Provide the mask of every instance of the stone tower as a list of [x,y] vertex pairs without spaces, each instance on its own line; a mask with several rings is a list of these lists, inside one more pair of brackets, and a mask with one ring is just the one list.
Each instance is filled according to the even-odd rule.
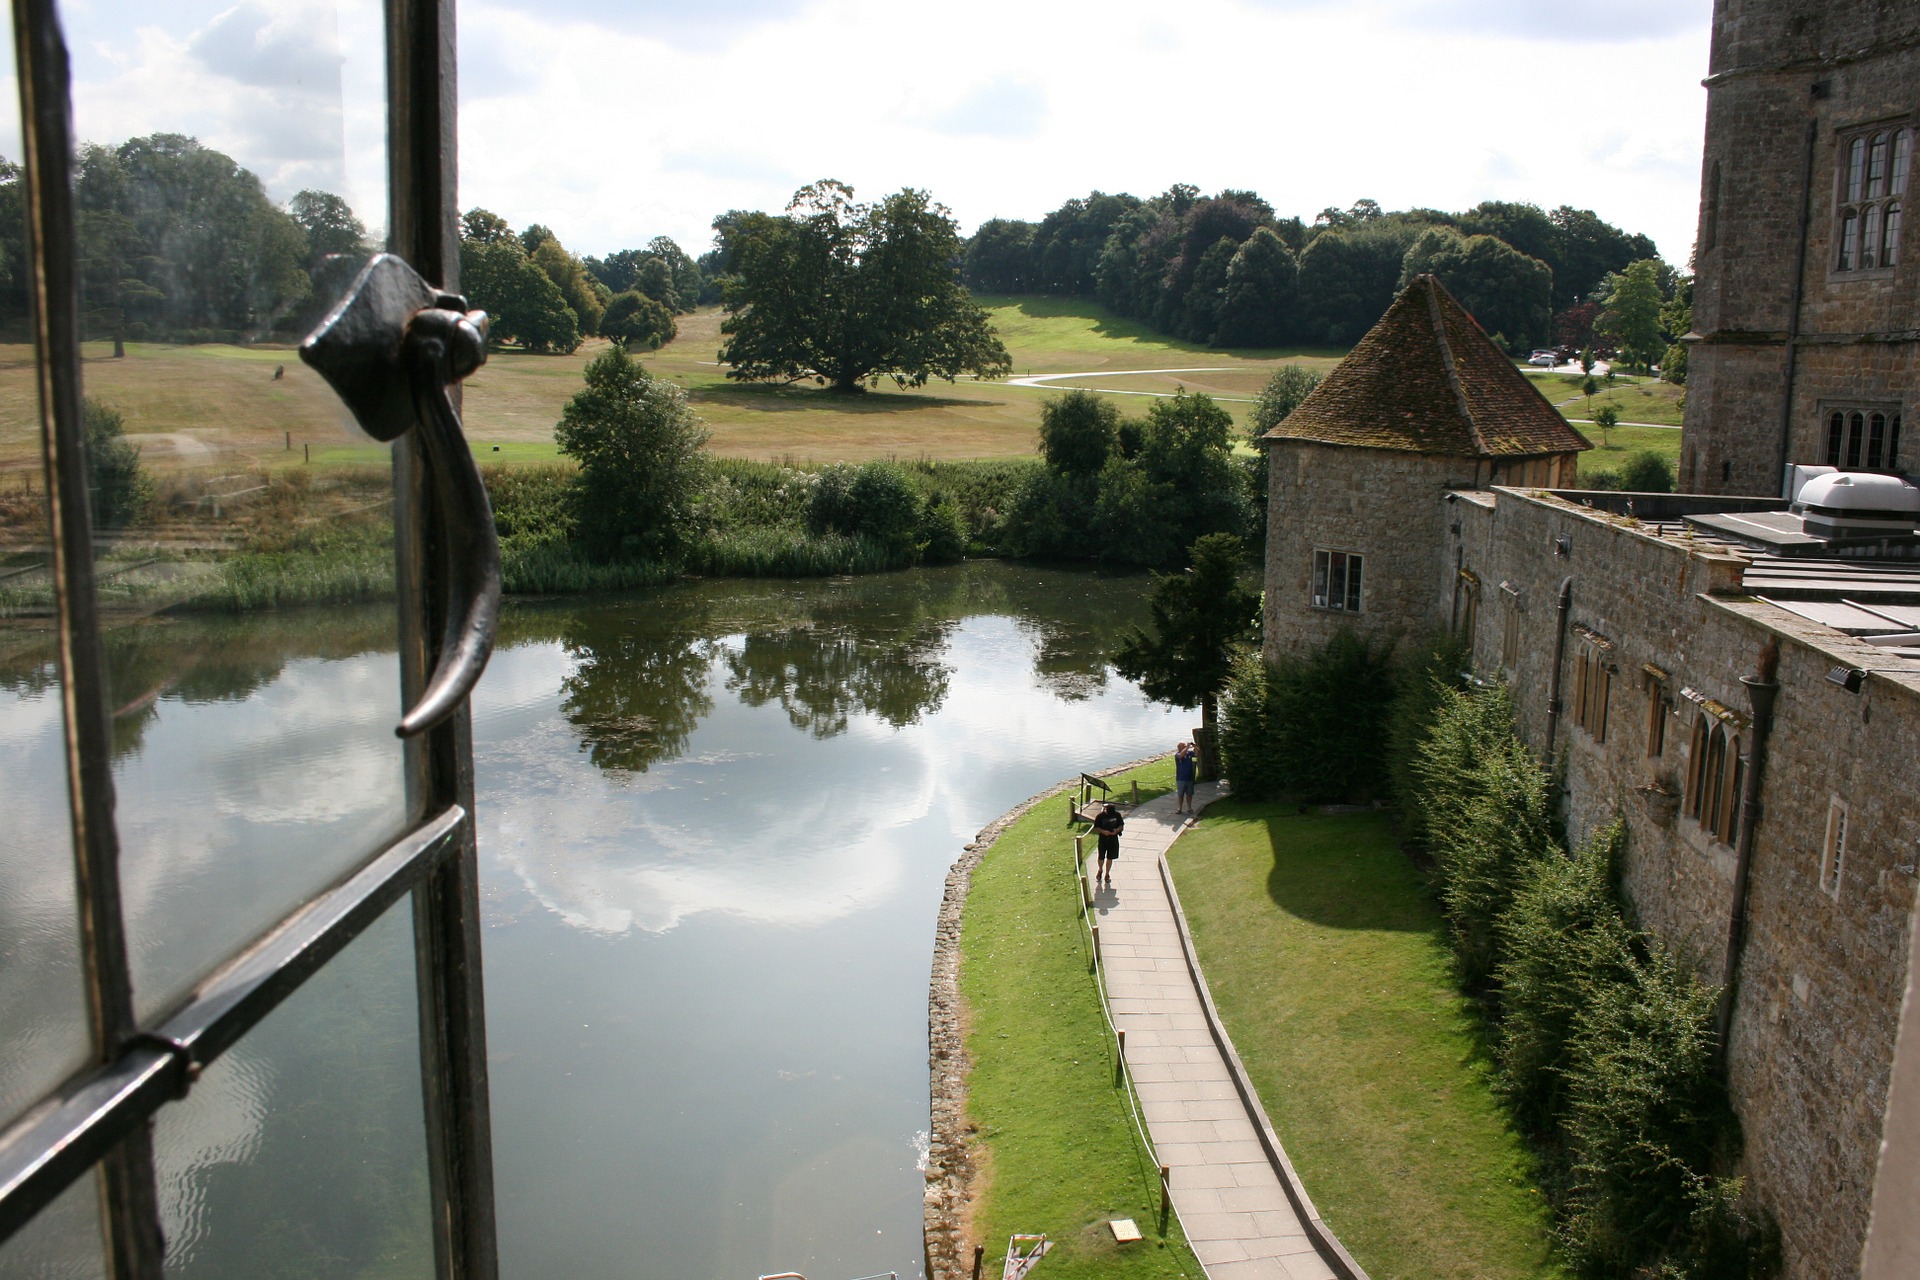
[[1281,424],[1262,438],[1269,455],[1269,507],[1264,628],[1268,658],[1320,644],[1343,627],[1365,635],[1422,634],[1448,621],[1445,560],[1452,545],[1446,492],[1502,485],[1566,488],[1576,485],[1578,452],[1590,448],[1433,276],[1417,277],[1321,385]]
[[1920,5],[1900,0],[1715,0],[1689,369],[1680,487],[1689,492],[1779,495],[1790,462],[1912,473],[1920,469],[1920,442],[1910,418],[1920,359],[1920,229],[1910,224],[1920,141]]

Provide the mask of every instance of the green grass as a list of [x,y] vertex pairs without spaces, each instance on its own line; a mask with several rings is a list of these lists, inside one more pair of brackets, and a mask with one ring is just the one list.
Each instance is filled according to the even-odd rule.
[[1564,1275],[1550,1252],[1550,1219],[1520,1138],[1509,1128],[1492,1093],[1480,1026],[1470,1005],[1456,993],[1442,920],[1423,876],[1398,850],[1386,816],[1296,816],[1291,806],[1223,802],[1174,846],[1170,858],[1212,994],[1279,1135],[1323,1217],[1374,1280],[1453,1277],[1477,1280]]
[[[1115,1084],[1115,1053],[1089,966],[1063,801],[1054,798],[1037,806],[1002,834],[975,872],[963,920],[961,980],[972,1069],[968,1087],[968,1113],[977,1131],[975,1151],[984,1173],[973,1211],[973,1237],[986,1246],[989,1268],[996,1274],[1010,1234],[1045,1232],[1056,1244],[1038,1270],[1047,1279],[1203,1276],[1172,1219],[1165,1239],[1160,1238],[1158,1172],[1134,1133],[1126,1096]],[[1133,1217],[1148,1237],[1137,1245],[1117,1246],[1105,1224],[1113,1217]],[[1164,792],[1171,784],[1170,762],[1139,771],[1144,793]]]
[[1571,419],[1589,420],[1592,412],[1609,403],[1616,408],[1623,422],[1647,423],[1678,427],[1683,421],[1684,387],[1656,379],[1619,374],[1611,384],[1599,378],[1600,388],[1589,403],[1582,391],[1583,378],[1580,374],[1530,374],[1543,394]]

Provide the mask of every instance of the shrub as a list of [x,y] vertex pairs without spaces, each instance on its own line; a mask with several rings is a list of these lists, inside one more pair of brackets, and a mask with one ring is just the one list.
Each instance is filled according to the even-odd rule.
[[916,536],[922,560],[931,563],[951,563],[965,558],[969,542],[969,530],[958,506],[944,495],[939,495],[926,502]]
[[1664,456],[1652,450],[1641,450],[1629,455],[1620,472],[1620,487],[1628,491],[1648,493],[1670,493],[1674,491],[1675,479],[1673,468]]
[[670,381],[653,378],[617,344],[593,359],[584,370],[585,386],[567,403],[555,434],[561,451],[581,465],[575,495],[578,528],[590,555],[597,560],[623,559],[668,562],[677,556],[695,532],[696,501],[706,482],[705,427],[689,407],[684,391]]
[[579,476],[576,468],[564,465],[540,466],[494,466],[482,468],[482,476],[492,505],[496,529],[503,549],[568,544],[575,538],[577,513],[572,490]]
[[1254,801],[1275,799],[1285,790],[1286,780],[1268,670],[1258,653],[1248,652],[1235,661],[1221,700],[1220,748],[1223,768],[1237,798]]
[[1307,655],[1283,658],[1270,673],[1272,714],[1279,744],[1280,766],[1287,788],[1309,803],[1336,802],[1364,798],[1378,792],[1383,781],[1382,764],[1387,717],[1394,695],[1391,643],[1363,639],[1345,630],[1335,633],[1321,648]]
[[808,523],[814,531],[868,539],[883,546],[902,564],[916,557],[916,537],[921,527],[923,503],[912,485],[898,465],[871,460],[857,467],[842,463],[827,466],[819,474],[808,509]]
[[1624,845],[1624,826],[1617,821],[1597,831],[1574,858],[1539,858],[1528,868],[1498,926],[1502,956],[1496,974],[1501,994],[1501,1019],[1498,1036],[1499,1090],[1525,1129],[1532,1133],[1550,1132],[1560,1120],[1568,1049],[1576,1017],[1597,988],[1624,980],[1630,958],[1631,932],[1619,910],[1614,891],[1615,867]]
[[82,397],[82,415],[85,457],[94,527],[109,530],[137,521],[145,512],[154,492],[153,482],[140,463],[140,449],[125,438],[123,414],[90,397]]
[[1423,738],[1428,732],[1447,692],[1463,689],[1462,674],[1471,664],[1470,642],[1463,636],[1444,634],[1437,637],[1424,652],[1414,652],[1396,676],[1394,697],[1387,719],[1384,768],[1387,790],[1400,809],[1400,838],[1418,849],[1427,846],[1427,821],[1415,768]]

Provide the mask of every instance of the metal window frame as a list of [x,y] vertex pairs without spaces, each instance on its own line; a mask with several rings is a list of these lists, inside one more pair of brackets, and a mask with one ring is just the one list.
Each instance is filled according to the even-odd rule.
[[[12,0],[28,202],[26,212],[43,456],[50,507],[56,623],[83,974],[92,1045],[91,1063],[0,1132],[0,1243],[89,1171],[99,1179],[107,1265],[114,1280],[161,1280],[164,1258],[151,1137],[152,1117],[184,1094],[203,1070],[404,896],[412,896],[431,1221],[437,1276],[494,1280],[497,1272],[469,714],[464,706],[441,727],[408,742],[404,759],[411,829],[237,953],[161,1023],[144,1028],[135,1015],[121,902],[110,749],[110,722],[83,454],[70,70],[55,0]],[[390,249],[448,292],[458,290],[455,0],[386,0]],[[395,520],[402,689],[411,705],[433,668],[441,625],[437,511],[417,432],[395,445]]]

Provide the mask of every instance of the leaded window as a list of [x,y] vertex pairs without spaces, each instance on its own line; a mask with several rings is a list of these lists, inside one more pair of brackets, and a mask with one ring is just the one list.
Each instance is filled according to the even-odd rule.
[[1313,553],[1312,606],[1316,608],[1350,612],[1360,612],[1362,595],[1363,558],[1360,554],[1342,551],[1316,549]]
[[[191,133],[190,113],[210,99],[191,80],[220,50],[179,61],[183,77],[142,98],[129,81],[106,110],[71,69],[67,43],[102,61],[93,6],[15,0],[23,166],[0,173],[23,216],[18,288],[32,350],[7,370],[24,410],[5,419],[9,490],[0,584],[0,1023],[0,1274],[135,1277],[218,1273],[494,1276],[496,1263],[466,683],[441,680],[465,656],[444,615],[472,618],[487,584],[453,548],[473,528],[444,448],[460,436],[444,379],[425,365],[479,322],[458,307],[454,221],[453,0],[265,0],[226,11],[237,51],[262,48],[326,73],[313,80],[233,80],[296,139],[303,159],[367,179],[357,215],[387,246],[374,318],[382,378],[410,380],[386,406],[354,488],[327,504],[369,566],[392,566],[394,593],[364,608],[368,634],[385,637],[263,714],[237,714],[220,683],[257,654],[217,626],[184,621],[180,607],[234,586],[217,553],[270,529],[293,472],[294,436],[276,429],[294,340],[348,292],[368,254],[361,235],[340,258],[235,273],[208,269],[232,244],[165,200],[161,172],[188,167],[241,203],[240,230],[293,216]],[[220,343],[238,370],[225,420],[166,433],[143,421],[137,343],[168,354],[190,343]],[[314,411],[369,426],[372,400],[347,409],[303,369]],[[173,514],[205,544],[189,555],[154,550]],[[75,136],[75,116],[140,122],[114,138]],[[142,452],[170,463],[151,493],[129,485]],[[174,392],[205,391],[189,374]]]
[[1832,408],[1827,413],[1823,459],[1826,465],[1848,470],[1897,471],[1900,467],[1902,412],[1890,406],[1853,408]]
[[1912,156],[1913,129],[1881,127],[1843,137],[1840,151],[1834,268],[1836,272],[1847,273],[1880,271],[1894,267],[1900,261],[1902,210]]

